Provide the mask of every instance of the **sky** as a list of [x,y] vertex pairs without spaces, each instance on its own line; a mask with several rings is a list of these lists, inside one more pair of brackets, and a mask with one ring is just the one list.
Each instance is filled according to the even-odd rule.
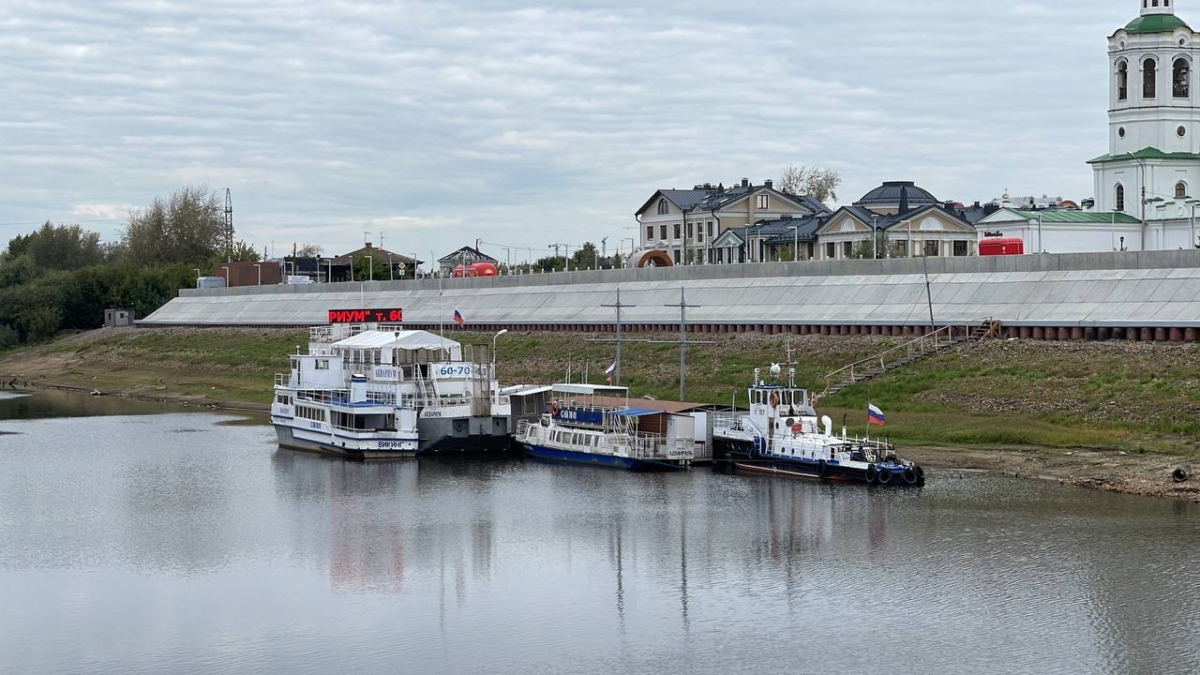
[[1003,194],[1091,197],[1093,176],[1085,161],[1108,152],[1106,37],[1138,15],[1140,0],[1105,0],[1083,3],[982,0],[741,2],[576,0],[547,4],[518,0],[421,1],[393,0],[101,0],[95,1],[3,0],[0,14],[0,241],[31,230],[45,220],[80,224],[116,241],[130,212],[189,184],[231,191],[238,237],[273,255],[289,254],[293,245],[318,244],[328,254],[342,254],[368,241],[427,260],[482,239],[484,253],[515,261],[547,254],[551,245],[606,241],[606,250],[628,249],[638,233],[633,213],[659,189],[777,178],[789,164],[830,167],[843,175],[838,203],[849,203],[885,180],[912,180],[942,200],[986,201]]

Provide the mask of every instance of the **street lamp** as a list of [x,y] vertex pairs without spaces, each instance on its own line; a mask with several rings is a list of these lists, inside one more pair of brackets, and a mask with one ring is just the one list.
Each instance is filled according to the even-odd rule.
[[794,254],[794,262],[799,262],[798,235],[798,226],[792,226],[788,229],[792,230],[794,242],[793,246]]
[[1042,224],[1042,220],[1039,216],[1034,219],[1037,226],[1038,238],[1038,254],[1040,255],[1043,251],[1044,247],[1043,245]]
[[261,264],[254,264],[254,266],[257,270],[258,278],[258,285],[261,286],[262,284],[262,268]]
[[1190,207],[1190,216],[1189,223],[1190,241],[1189,246],[1193,248],[1200,248],[1200,244],[1198,244],[1195,229],[1195,222],[1196,206],[1200,204],[1200,200],[1195,199],[1191,199],[1184,203]]
[[509,331],[506,329],[501,329],[493,338],[493,345],[492,360],[493,366],[496,362],[496,357],[497,341],[500,336],[506,335]]
[[229,266],[221,266],[225,271],[225,278],[227,287],[231,287],[230,268]]
[[373,255],[367,255],[363,256],[368,260],[368,267],[369,277],[368,281],[373,281]]

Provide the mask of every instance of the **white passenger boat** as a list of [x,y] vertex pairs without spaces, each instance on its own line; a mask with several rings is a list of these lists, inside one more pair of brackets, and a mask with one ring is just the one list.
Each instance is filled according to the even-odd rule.
[[[573,463],[640,471],[686,470],[695,457],[695,420],[688,415],[630,407],[627,388],[578,384],[560,384],[553,387],[554,398],[549,410],[538,422],[524,421],[518,427],[517,441],[534,458],[548,461]],[[606,403],[613,400],[625,400],[623,406]]]
[[[501,392],[494,375],[494,364],[487,361],[487,347],[465,350],[461,344],[424,331],[408,331],[399,326],[338,324],[311,328],[308,353],[291,356],[291,373],[277,375],[271,415],[280,446],[362,459],[375,459],[411,456],[421,452],[464,451],[499,451],[507,449],[511,441],[509,398]],[[476,350],[486,358],[476,361],[471,358]]]
[[[761,379],[761,370],[754,371],[754,384],[749,388],[750,412],[715,415],[713,434],[716,457],[731,460],[738,471],[836,481],[862,482],[873,485],[925,485],[924,469],[910,461],[899,458],[890,443],[868,438],[850,438],[843,429],[840,436],[834,433],[832,420],[827,416],[819,418],[808,390],[795,386],[795,369],[789,369],[787,386],[769,384]],[[772,374],[777,380],[781,373],[780,366],[772,366]]]

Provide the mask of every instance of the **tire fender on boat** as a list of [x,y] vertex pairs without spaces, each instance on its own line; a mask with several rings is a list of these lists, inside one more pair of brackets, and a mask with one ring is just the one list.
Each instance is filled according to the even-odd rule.
[[918,477],[915,471],[911,468],[907,468],[903,473],[903,478],[906,483],[910,485],[915,485],[918,481]]
[[879,471],[878,476],[878,483],[881,485],[886,485],[890,483],[892,479],[892,473],[891,469],[885,467]]
[[925,485],[925,473],[922,467],[916,465],[913,469],[917,477],[917,483],[920,487]]
[[820,460],[819,465],[818,474],[819,478],[824,479],[828,477],[828,466],[826,460]]
[[866,474],[866,480],[869,485],[873,485],[877,482],[878,478],[878,472],[877,468],[873,465],[868,467]]

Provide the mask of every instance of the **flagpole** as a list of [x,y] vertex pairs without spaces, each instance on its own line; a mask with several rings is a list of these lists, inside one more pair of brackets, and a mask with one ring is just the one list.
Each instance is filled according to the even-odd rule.
[[[443,295],[442,276],[439,269],[438,271],[438,299],[437,308],[439,319],[439,337],[444,340],[444,316]],[[431,260],[436,260],[435,254],[431,249]]]

